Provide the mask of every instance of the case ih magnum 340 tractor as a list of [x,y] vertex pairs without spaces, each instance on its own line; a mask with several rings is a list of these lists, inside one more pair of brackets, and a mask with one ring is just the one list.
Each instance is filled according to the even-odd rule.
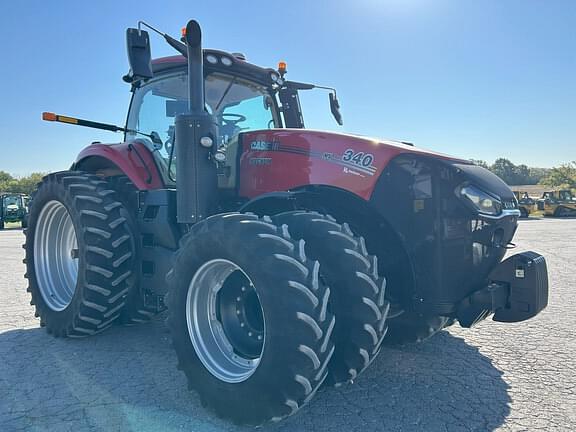
[[[353,381],[375,359],[383,345],[423,341],[455,321],[468,328],[491,315],[496,322],[519,322],[537,315],[547,304],[548,292],[545,258],[533,252],[518,253],[502,261],[514,234],[520,213],[513,192],[493,174],[468,162],[394,142],[305,129],[298,93],[318,86],[285,80],[285,64],[277,70],[250,65],[242,55],[202,49],[200,25],[190,20],[181,42],[160,33],[182,55],[150,61],[149,35],[139,27],[126,31],[131,71],[124,79],[131,84],[133,95],[125,128],[46,113],[43,119],[124,132],[125,143],[111,145],[93,144],[82,151],[70,170],[46,175],[32,198],[25,248],[29,290],[42,326],[56,337],[86,337],[103,331],[115,322],[142,323],[165,309],[179,366],[206,406],[234,422],[256,425],[290,416],[308,402],[322,384],[338,385]],[[341,124],[335,92],[330,88],[330,109]]]

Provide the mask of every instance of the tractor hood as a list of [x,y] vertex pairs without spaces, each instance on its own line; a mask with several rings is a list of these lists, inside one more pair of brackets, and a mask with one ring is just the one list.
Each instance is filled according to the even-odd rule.
[[[324,152],[320,156],[327,160],[343,162],[353,168],[367,168],[371,169],[386,166],[390,159],[401,154],[409,153],[436,158],[462,164],[472,164],[469,161],[424,149],[400,141],[386,140],[356,135],[305,129],[270,129],[272,130],[248,132],[244,134],[244,142],[249,142],[251,150],[263,150],[284,151],[295,150],[301,152],[309,151],[311,155],[318,156],[317,151]],[[358,157],[358,153],[375,156],[373,160],[369,157],[364,159]],[[346,153],[347,149],[352,151]]]
[[464,166],[471,165],[471,162],[415,147],[401,142],[384,140],[346,134],[302,129],[269,129],[271,130],[252,131],[239,134],[242,145],[240,160],[242,177],[240,191],[243,196],[250,197],[272,191],[287,190],[306,185],[328,185],[348,190],[368,200],[376,181],[392,159],[404,154],[430,158]]

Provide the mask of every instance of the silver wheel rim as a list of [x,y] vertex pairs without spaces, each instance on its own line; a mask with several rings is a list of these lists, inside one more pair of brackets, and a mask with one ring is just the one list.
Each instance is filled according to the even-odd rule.
[[[246,380],[255,372],[260,362],[263,350],[266,333],[263,311],[253,283],[244,271],[237,265],[230,261],[223,259],[215,259],[205,263],[196,271],[189,285],[186,302],[186,316],[189,335],[197,356],[211,374],[222,381],[229,383],[238,383]],[[260,315],[262,319],[261,326],[261,332],[256,335],[250,332],[250,337],[257,338],[258,353],[254,355],[247,355],[238,351],[238,338],[231,338],[229,319],[224,321],[225,316],[218,312],[227,306],[222,304],[223,291],[228,290],[232,274],[236,278],[240,277],[247,283],[241,287],[242,291],[252,290],[256,297]],[[240,324],[243,331],[247,331],[244,325]],[[235,311],[240,316],[245,314]],[[235,299],[240,301],[240,296]]]
[[38,218],[35,231],[34,248],[34,262],[37,282],[39,290],[47,306],[54,311],[63,311],[70,303],[75,293],[78,274],[78,246],[76,234],[72,220],[65,206],[58,201],[49,201],[43,208]]

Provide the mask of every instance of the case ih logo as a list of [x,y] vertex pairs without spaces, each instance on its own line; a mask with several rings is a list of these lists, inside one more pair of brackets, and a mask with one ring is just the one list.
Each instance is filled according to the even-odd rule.
[[251,150],[260,151],[265,151],[272,150],[275,146],[273,142],[268,142],[260,140],[255,141],[251,142],[250,147]]
[[257,166],[266,166],[271,165],[272,161],[272,158],[251,158],[249,161],[250,165]]

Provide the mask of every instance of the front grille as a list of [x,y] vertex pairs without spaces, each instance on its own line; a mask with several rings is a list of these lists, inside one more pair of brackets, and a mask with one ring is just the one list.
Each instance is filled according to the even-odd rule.
[[517,209],[518,207],[517,202],[515,201],[502,201],[502,205],[504,209],[508,210]]

